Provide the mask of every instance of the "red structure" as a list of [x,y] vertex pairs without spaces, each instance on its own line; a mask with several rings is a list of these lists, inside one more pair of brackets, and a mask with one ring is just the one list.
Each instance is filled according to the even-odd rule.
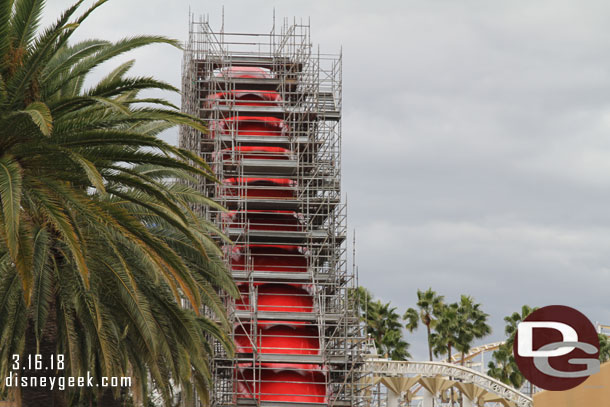
[[241,146],[237,147],[222,149],[222,160],[234,160],[238,161],[244,159],[254,159],[277,160],[287,160],[292,158],[292,154],[290,150],[280,147],[256,146]]
[[294,211],[262,210],[254,210],[250,211],[233,211],[222,214],[223,226],[227,228],[248,228],[248,230],[294,231],[295,232],[304,231],[304,227],[301,215]]
[[[209,126],[211,136],[215,137],[219,135],[230,136],[236,136],[238,135],[242,137],[255,136],[259,138],[253,140],[254,143],[267,143],[267,137],[276,137],[286,135],[288,129],[283,119],[275,117],[243,116],[233,116],[211,122]],[[269,142],[274,143],[273,138]]]
[[355,286],[354,273],[347,268],[345,237],[346,209],[341,200],[341,57],[312,53],[308,26],[295,25],[264,35],[247,35],[212,32],[207,23],[194,23],[191,40],[185,57],[183,108],[206,121],[209,130],[205,135],[186,128],[181,130],[181,145],[199,154],[212,166],[220,183],[204,179],[197,188],[216,199],[228,212],[202,207],[202,214],[215,222],[233,244],[223,241],[226,262],[241,293],[238,299],[226,298],[236,349],[236,356],[227,355],[218,345],[212,366],[214,377],[210,405],[226,407],[242,406],[263,407],[323,405],[347,407],[355,405],[355,356],[360,345],[361,332],[351,291]]
[[234,91],[219,92],[209,96],[206,100],[205,107],[210,108],[217,106],[235,105],[240,106],[279,106],[282,100],[281,96],[276,91],[252,90],[238,90]]
[[261,365],[260,375],[257,379],[254,369],[244,369],[238,372],[238,377],[236,385],[238,394],[244,398],[255,398],[261,401],[272,401],[306,403],[327,403],[326,374],[320,370],[310,370],[311,365],[277,364],[267,363]]
[[302,247],[290,245],[266,245],[254,244],[247,247],[238,246],[233,249],[230,259],[230,263],[232,270],[239,272],[248,269],[255,269],[260,272],[287,272],[291,273],[296,272],[307,272],[307,260]]
[[[325,403],[327,390],[325,375],[321,372],[322,366],[313,364],[259,364],[247,365],[238,371],[236,390],[239,396],[265,401]],[[234,336],[238,351],[242,353],[293,355],[319,355],[319,332],[317,326],[300,321],[270,319],[258,321],[255,331],[251,324],[236,327]],[[279,314],[293,314],[310,313],[314,311],[313,296],[303,285],[254,282],[254,284],[240,284],[241,299],[235,303],[237,311]],[[270,177],[232,177],[224,179],[218,195],[243,199],[296,199],[296,181],[289,178]],[[243,226],[250,230],[273,232],[299,231],[301,217],[296,211],[276,210],[241,210],[223,215],[223,225],[230,227]],[[298,248],[286,246],[265,246],[250,245],[240,248],[256,253],[251,259],[252,265],[263,271],[277,265],[276,271],[306,271],[307,262],[303,256],[281,256],[280,252],[296,252]],[[279,106],[283,98],[275,91],[255,90],[235,90],[211,94],[206,100],[205,107],[233,104],[240,106]],[[231,127],[239,135],[273,136],[281,133],[284,127],[283,122],[271,116],[240,118],[234,116],[214,124],[213,129],[226,133]],[[243,145],[222,149],[220,153],[222,162],[250,160],[288,160],[295,155],[291,150],[278,146],[266,145]],[[270,77],[259,66],[244,66],[221,71],[222,75],[234,78],[262,79]],[[231,262],[235,271],[246,269],[245,259],[241,256]],[[271,250],[271,255],[260,255],[266,250]]]
[[251,177],[247,178],[226,178],[222,183],[227,187],[220,189],[219,196],[228,196],[244,198],[248,199],[253,198],[273,198],[277,199],[290,198],[296,198],[296,181],[290,179],[278,178],[258,178]]
[[[237,326],[235,329],[235,339],[237,346],[237,352],[244,353],[252,353],[254,345],[258,352],[268,354],[285,354],[316,355],[320,353],[319,333],[317,326],[310,324],[279,323],[274,321],[264,321],[258,324],[258,331],[254,333],[250,325],[244,326]],[[257,338],[256,344],[251,342],[251,338]]]

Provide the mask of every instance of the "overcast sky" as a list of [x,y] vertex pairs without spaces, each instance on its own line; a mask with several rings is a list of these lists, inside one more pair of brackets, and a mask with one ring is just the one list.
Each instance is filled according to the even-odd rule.
[[[277,18],[311,18],[312,38],[324,52],[338,52],[342,45],[344,58],[343,143],[343,188],[349,199],[349,228],[357,230],[357,258],[361,283],[381,299],[392,302],[401,312],[416,302],[416,290],[431,287],[454,302],[462,294],[472,295],[490,315],[494,333],[482,342],[503,339],[503,317],[525,305],[565,304],[579,309],[592,320],[610,324],[610,23],[610,3],[603,0],[419,1],[267,1],[110,0],[79,29],[78,39],[92,37],[114,39],[139,34],[160,34],[186,41],[189,7],[195,15],[208,15],[213,27],[220,29],[223,3],[226,31],[269,32],[274,8]],[[132,54],[137,60],[134,73],[156,76],[180,87],[181,52],[166,46],[154,46]],[[423,330],[408,336],[414,358],[426,358],[425,335]],[[47,0],[47,23],[71,2],[63,0]],[[164,136],[176,144],[177,130]]]

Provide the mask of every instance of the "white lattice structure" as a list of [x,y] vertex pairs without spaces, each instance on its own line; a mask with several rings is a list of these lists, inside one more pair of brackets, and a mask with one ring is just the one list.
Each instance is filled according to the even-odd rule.
[[380,383],[384,385],[388,390],[386,403],[387,407],[396,407],[402,402],[409,402],[412,406],[415,400],[422,407],[427,407],[447,405],[452,396],[455,401],[458,391],[464,396],[462,403],[463,407],[491,405],[492,404],[516,407],[532,407],[532,399],[512,387],[475,370],[458,365],[442,362],[423,362],[397,361],[375,358],[368,358],[361,369],[369,375],[365,380],[371,393],[374,386]]

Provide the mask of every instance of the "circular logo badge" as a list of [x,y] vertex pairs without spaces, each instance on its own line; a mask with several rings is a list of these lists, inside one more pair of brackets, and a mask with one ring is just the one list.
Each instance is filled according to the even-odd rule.
[[518,326],[513,347],[515,360],[522,374],[533,384],[545,390],[559,391],[571,389],[582,383],[592,374],[598,372],[600,368],[599,358],[599,342],[596,330],[592,323],[580,312],[570,307],[558,305],[554,305],[541,308],[533,312],[522,322]]

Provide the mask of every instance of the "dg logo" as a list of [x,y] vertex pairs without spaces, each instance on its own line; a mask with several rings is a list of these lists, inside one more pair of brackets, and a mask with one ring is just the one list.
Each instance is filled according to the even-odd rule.
[[600,370],[599,353],[599,340],[594,326],[582,313],[570,307],[558,305],[554,305],[541,308],[535,311],[519,324],[513,348],[516,362],[522,374],[533,384],[543,389],[556,391],[567,390],[577,386],[583,382],[591,375]]

